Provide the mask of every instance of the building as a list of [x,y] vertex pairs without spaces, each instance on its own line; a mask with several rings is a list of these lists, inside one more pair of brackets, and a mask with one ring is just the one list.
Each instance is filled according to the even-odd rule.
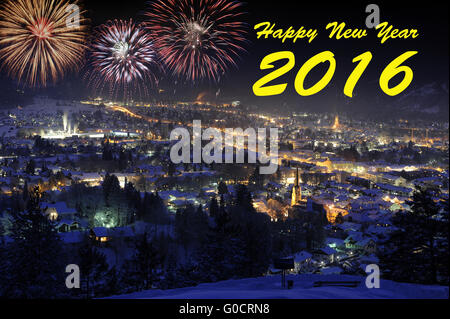
[[335,117],[334,125],[333,123],[332,129],[335,130],[339,130],[341,127],[339,120],[339,116],[337,114]]
[[337,252],[336,250],[328,246],[325,247],[320,249],[313,250],[313,259],[317,261],[324,265],[334,263]]
[[41,207],[46,215],[52,220],[55,221],[59,219],[71,220],[75,219],[77,213],[76,209],[70,208],[66,206],[68,205],[64,202],[57,202],[55,203],[41,203]]
[[104,227],[96,227],[90,230],[90,237],[99,243],[105,243],[111,240],[111,237],[108,229]]
[[297,167],[296,172],[296,176],[294,184],[292,191],[291,206],[294,206],[303,200],[302,199],[301,188],[299,182],[299,170]]
[[303,270],[307,270],[311,265],[312,259],[312,254],[306,251],[302,251],[294,255],[294,262],[295,268],[294,273],[299,273]]

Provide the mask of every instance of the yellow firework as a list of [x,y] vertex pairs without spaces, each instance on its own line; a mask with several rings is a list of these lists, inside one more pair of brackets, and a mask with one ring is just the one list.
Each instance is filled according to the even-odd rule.
[[78,69],[82,61],[87,33],[87,20],[81,16],[85,13],[79,9],[77,0],[72,1],[62,0],[6,0],[0,7],[0,57],[3,68],[7,70],[9,75],[25,85],[32,87],[40,86],[45,88],[50,82],[54,83],[61,79],[67,71]]

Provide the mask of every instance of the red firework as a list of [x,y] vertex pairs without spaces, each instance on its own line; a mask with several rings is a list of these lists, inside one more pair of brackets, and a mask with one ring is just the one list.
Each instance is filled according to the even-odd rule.
[[227,0],[157,0],[150,4],[150,8],[146,15],[148,17],[147,26],[154,36],[155,46],[169,70],[175,75],[183,77],[194,82],[204,79],[208,79],[217,82],[230,66],[236,66],[236,60],[244,49],[246,31],[246,24],[239,20],[243,14],[240,10],[242,5],[240,2]]
[[92,68],[88,73],[91,86],[102,92],[104,87],[108,85],[110,97],[116,97],[122,93],[124,99],[128,99],[132,93],[137,92],[140,96],[148,94],[147,88],[155,82],[154,70],[158,69],[156,54],[150,34],[145,30],[144,26],[136,24],[132,21],[114,20],[98,27],[94,34],[94,38],[90,47],[91,53],[90,60],[90,64]]

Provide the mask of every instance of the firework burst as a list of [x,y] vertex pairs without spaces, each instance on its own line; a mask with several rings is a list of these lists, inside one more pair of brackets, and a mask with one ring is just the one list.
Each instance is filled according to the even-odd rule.
[[230,66],[236,66],[236,60],[244,49],[246,26],[240,19],[243,14],[240,10],[241,6],[240,2],[228,0],[157,0],[149,4],[150,8],[146,15],[148,19],[147,26],[154,36],[157,49],[166,65],[173,75],[181,76],[188,80],[195,82],[205,79],[217,82]]
[[77,69],[81,63],[85,46],[87,22],[82,16],[84,12],[78,12],[79,23],[73,24],[73,8],[77,8],[78,1],[54,0],[6,0],[0,7],[0,57],[3,66],[7,71],[9,75],[25,85],[32,87],[39,86],[45,87],[51,82],[56,83],[68,71]]
[[145,29],[142,25],[135,24],[132,20],[127,21],[119,20],[107,21],[107,23],[99,27],[96,31],[91,45],[90,64],[92,68],[88,73],[91,86],[101,91],[107,86],[111,97],[116,97],[121,93],[126,100],[133,93],[137,90],[140,95],[147,94],[147,88],[157,81],[153,71],[159,69],[155,52],[150,34]]

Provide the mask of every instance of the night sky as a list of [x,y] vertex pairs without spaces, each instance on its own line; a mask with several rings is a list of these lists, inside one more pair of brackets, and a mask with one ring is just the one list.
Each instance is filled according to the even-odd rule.
[[[381,21],[387,21],[395,27],[401,29],[407,28],[418,29],[419,39],[392,39],[382,45],[376,35],[377,31],[371,29],[365,39],[345,39],[337,40],[328,38],[329,32],[324,27],[330,22],[346,22],[348,27],[365,28],[365,7],[371,2],[343,2],[327,4],[325,2],[311,1],[307,4],[299,1],[275,0],[277,1],[247,1],[244,7],[249,30],[247,52],[243,54],[238,69],[231,69],[225,78],[218,84],[186,85],[177,89],[179,99],[191,99],[201,92],[208,91],[212,94],[220,88],[222,100],[241,100],[248,104],[275,107],[319,108],[333,110],[341,104],[358,101],[359,107],[370,109],[370,101],[375,96],[386,96],[379,87],[378,80],[384,68],[394,59],[406,51],[419,51],[419,53],[404,63],[414,70],[414,81],[407,90],[413,90],[429,82],[448,83],[448,6],[440,5],[419,6],[405,2],[397,3],[377,1],[381,12]],[[335,55],[337,67],[333,80],[323,91],[312,97],[300,97],[294,90],[294,78],[303,63],[316,54],[326,50],[332,51]],[[285,50],[294,51],[296,58],[296,65],[292,71],[270,84],[288,83],[288,88],[282,95],[271,97],[254,97],[252,90],[252,85],[268,71],[259,71],[259,65],[263,57],[271,53]],[[139,0],[118,1],[104,0],[83,0],[93,27],[112,19],[132,19],[136,21],[144,21],[143,13],[147,5],[147,1]],[[254,25],[263,21],[275,22],[277,28],[287,29],[290,25],[296,29],[301,27],[318,29],[319,35],[311,44],[304,39],[298,40],[295,45],[290,41],[283,44],[280,40],[256,39],[256,33],[253,29]],[[373,55],[372,61],[355,88],[356,96],[352,102],[343,93],[345,82],[355,66],[352,62],[353,58],[370,49]],[[80,97],[87,96],[90,92],[84,87],[81,74],[73,74],[54,88],[45,90],[49,95],[70,92]],[[307,78],[306,86],[311,85],[321,77],[329,66],[325,63],[313,70]],[[3,71],[1,80],[4,87],[15,86],[14,82],[6,78]],[[163,89],[172,90],[174,80],[166,79],[161,85]],[[40,90],[34,93],[44,93]]]

